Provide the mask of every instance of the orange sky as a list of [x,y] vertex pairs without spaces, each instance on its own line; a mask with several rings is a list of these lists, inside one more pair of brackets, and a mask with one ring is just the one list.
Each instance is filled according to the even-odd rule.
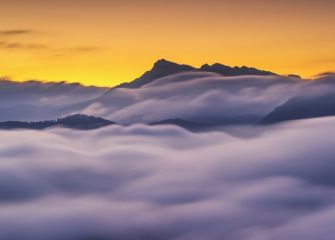
[[273,71],[282,74],[295,73],[307,77],[326,71],[335,71],[335,13],[335,1],[323,0],[295,0],[287,1],[255,0],[241,1],[209,0],[205,1],[177,0],[162,1],[158,0],[80,0],[76,1],[64,0],[0,0],[0,75],[9,76],[15,80],[38,79],[48,81],[58,81],[63,80],[91,85],[110,86],[134,79],[150,68],[156,60],[163,58],[182,63],[198,66],[202,64],[219,62],[229,65],[246,65]]

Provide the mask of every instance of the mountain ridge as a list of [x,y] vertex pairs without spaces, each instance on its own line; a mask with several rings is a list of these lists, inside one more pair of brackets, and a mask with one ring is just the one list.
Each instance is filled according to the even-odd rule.
[[158,126],[171,125],[178,126],[184,129],[194,132],[202,131],[210,128],[216,126],[213,124],[186,120],[179,118],[176,118],[172,119],[167,119],[151,123],[148,125],[154,126]]
[[70,115],[65,117],[54,120],[38,121],[30,121],[32,122],[24,121],[12,121],[0,122],[0,129],[5,130],[23,129],[40,130],[44,130],[51,127],[60,127],[73,129],[80,130],[91,130],[100,128],[115,124],[114,122],[101,118],[97,117],[80,114]]
[[262,120],[261,124],[274,124],[287,121],[296,120],[316,118],[320,117],[335,116],[335,94],[326,94],[328,95],[314,96],[304,96],[294,97],[290,99],[281,105],[277,107],[271,112],[266,116]]
[[[29,85],[40,84],[47,85],[80,87],[90,89],[88,88],[105,89],[108,91],[108,89],[126,88],[134,89],[135,88],[139,88],[154,81],[154,80],[174,74],[188,72],[192,71],[197,72],[207,72],[216,73],[221,75],[230,77],[235,76],[243,76],[247,75],[262,76],[278,76],[280,75],[270,71],[262,70],[253,67],[243,66],[230,66],[219,63],[209,64],[204,64],[198,68],[190,65],[184,64],[180,64],[164,59],[160,59],[154,63],[152,68],[144,73],[139,77],[133,80],[128,82],[124,82],[118,85],[109,87],[105,86],[85,85],[79,82],[53,81],[33,80],[29,80],[21,82],[13,80],[6,78],[0,78],[0,82],[4,84],[24,84]],[[292,74],[288,76],[294,76],[300,78],[300,76]]]
[[214,63],[213,65],[205,64],[198,68],[188,65],[182,64],[178,64],[174,62],[164,59],[160,59],[153,65],[152,69],[146,72],[141,76],[130,82],[123,83],[113,88],[128,88],[132,89],[135,88],[139,88],[150,83],[151,83],[157,79],[171,75],[179,73],[190,72],[192,71],[197,72],[209,72],[216,73],[220,74],[224,76],[242,76],[247,75],[270,76],[278,76],[278,74],[272,72],[244,66],[240,67],[232,67],[228,66],[218,63]]

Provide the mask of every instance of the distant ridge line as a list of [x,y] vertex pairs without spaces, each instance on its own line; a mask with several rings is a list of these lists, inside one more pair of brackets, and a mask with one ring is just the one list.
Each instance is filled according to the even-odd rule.
[[152,82],[157,79],[174,74],[193,71],[200,72],[210,72],[220,74],[223,76],[241,76],[245,75],[268,76],[278,76],[278,74],[272,72],[244,66],[240,67],[232,67],[217,63],[211,65],[205,64],[198,68],[183,64],[179,64],[163,59],[156,62],[150,71],[145,72],[142,76],[130,82],[122,83],[114,88],[139,88]]

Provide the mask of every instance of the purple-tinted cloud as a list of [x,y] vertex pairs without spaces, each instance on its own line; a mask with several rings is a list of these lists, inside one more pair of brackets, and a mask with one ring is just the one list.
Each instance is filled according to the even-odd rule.
[[[334,151],[335,118],[325,118],[293,122],[269,127],[247,127],[226,129],[230,134],[215,132],[195,134],[174,126],[152,127],[141,125],[129,127],[114,126],[89,132],[72,131],[67,129],[57,129],[40,132],[32,131],[2,131],[0,135],[0,239],[51,239],[77,240],[88,239],[223,239],[233,240],[278,239],[330,239],[334,232],[332,226],[335,216],[335,180],[332,170],[335,166],[333,161]],[[251,134],[246,138],[234,137],[242,131]]]

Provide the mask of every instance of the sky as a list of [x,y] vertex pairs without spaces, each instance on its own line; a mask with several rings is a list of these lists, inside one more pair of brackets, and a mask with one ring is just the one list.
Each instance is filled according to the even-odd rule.
[[19,81],[34,79],[46,81],[58,81],[79,82],[85,85],[112,86],[132,80],[151,68],[154,62],[162,58],[180,63],[189,64],[197,67],[205,63],[212,64],[218,62],[228,65],[246,65],[272,71],[281,74],[298,74],[307,78],[322,72],[335,71],[335,30],[333,24],[335,20],[335,2],[327,0],[312,1],[308,0],[274,1],[257,0],[241,1],[209,0],[205,1],[177,0],[164,1],[156,0],[125,0],[121,1],[111,0],[86,0],[76,1],[60,0],[56,1],[42,0],[0,0],[0,75]]

